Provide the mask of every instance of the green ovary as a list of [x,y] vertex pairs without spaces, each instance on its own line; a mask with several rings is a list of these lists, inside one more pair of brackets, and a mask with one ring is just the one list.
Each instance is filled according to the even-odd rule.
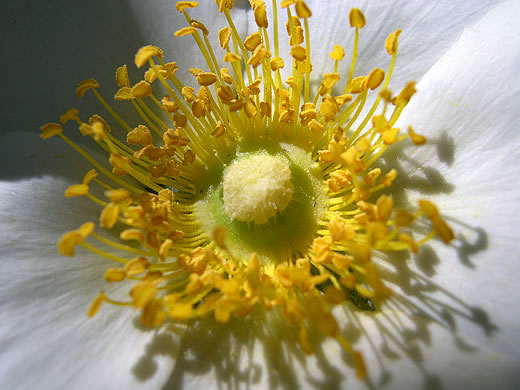
[[[210,236],[217,226],[223,226],[227,232],[226,244],[233,256],[247,261],[252,253],[256,253],[263,263],[276,263],[292,257],[303,256],[315,237],[319,222],[324,216],[327,206],[327,190],[323,183],[322,174],[318,165],[306,151],[291,144],[277,144],[276,146],[259,149],[249,148],[237,153],[221,171],[218,178],[210,184],[201,199],[195,203],[195,214],[203,232]],[[258,212],[251,211],[251,205],[257,202],[262,208],[267,203],[278,203],[275,207],[278,211]],[[243,182],[244,191],[252,190],[250,197],[239,192],[240,184],[235,182],[231,189],[229,183],[234,180]],[[259,188],[271,187],[274,195],[264,191],[257,195]],[[242,196],[250,205],[241,204],[237,199]],[[272,170],[281,174],[268,177]],[[251,178],[244,173],[251,170]],[[265,172],[266,178],[260,175]]]

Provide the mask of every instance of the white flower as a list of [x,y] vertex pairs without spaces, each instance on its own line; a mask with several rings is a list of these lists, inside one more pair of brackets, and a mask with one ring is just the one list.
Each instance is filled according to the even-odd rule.
[[[334,342],[324,344],[322,353],[300,362],[278,342],[277,333],[252,320],[249,329],[188,329],[182,344],[167,333],[142,332],[134,324],[132,311],[109,307],[96,320],[88,320],[85,314],[94,293],[102,289],[105,260],[92,256],[68,259],[57,256],[54,243],[62,233],[98,213],[97,208],[80,200],[63,200],[62,191],[90,167],[60,143],[38,143],[36,129],[71,104],[66,91],[71,91],[77,80],[95,75],[105,85],[112,85],[113,69],[132,58],[137,48],[146,43],[157,43],[185,69],[199,62],[198,54],[191,57],[192,42],[170,38],[182,22],[170,1],[148,3],[136,1],[121,5],[90,5],[62,3],[5,7],[3,26],[11,40],[3,99],[8,102],[0,151],[2,166],[0,173],[1,262],[0,305],[0,388],[131,388],[228,387],[296,387],[367,387],[355,379],[348,359]],[[403,28],[398,59],[392,82],[396,89],[412,78],[418,81],[417,92],[401,119],[429,137],[428,147],[406,150],[407,159],[394,162],[405,172],[413,172],[408,198],[427,195],[434,199],[459,235],[453,247],[432,244],[434,251],[423,250],[412,269],[424,276],[423,284],[436,283],[435,291],[423,291],[415,285],[415,304],[426,314],[410,316],[406,309],[398,322],[395,312],[359,316],[378,354],[373,352],[364,334],[358,342],[366,353],[372,386],[401,389],[440,384],[447,388],[510,388],[518,382],[520,347],[517,335],[519,316],[515,313],[517,290],[515,277],[519,275],[517,235],[520,231],[516,218],[520,209],[517,123],[520,111],[520,83],[515,73],[520,67],[518,44],[520,8],[514,1],[477,5],[445,1],[436,3],[395,1],[382,3],[320,2],[309,2],[314,13],[311,19],[313,66],[326,73],[332,69],[328,54],[335,43],[349,48],[348,7],[362,7],[369,23],[361,35],[358,72],[364,75],[381,62],[381,44],[392,29]],[[256,29],[242,2],[234,10],[234,20],[245,35]],[[217,18],[217,11],[201,11],[195,16],[205,22]],[[438,324],[428,320],[429,316],[439,320]]]

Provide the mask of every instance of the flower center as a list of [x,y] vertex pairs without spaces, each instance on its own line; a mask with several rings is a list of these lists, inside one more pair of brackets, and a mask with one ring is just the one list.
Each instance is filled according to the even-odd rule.
[[294,191],[294,186],[291,180],[291,171],[287,163],[283,162],[279,159],[266,153],[259,153],[242,158],[230,165],[224,174],[223,187],[224,212],[232,218],[244,222],[253,222],[257,224],[264,224],[272,217],[286,208],[292,198]]

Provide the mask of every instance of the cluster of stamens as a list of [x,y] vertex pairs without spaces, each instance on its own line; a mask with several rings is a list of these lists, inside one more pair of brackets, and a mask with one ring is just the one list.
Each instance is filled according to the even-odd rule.
[[[210,314],[221,323],[245,316],[256,308],[279,309],[298,333],[298,339],[304,353],[312,353],[313,346],[308,336],[309,328],[317,328],[322,334],[336,339],[354,358],[358,376],[365,377],[366,370],[360,353],[352,348],[344,337],[332,311],[333,306],[346,302],[347,295],[377,303],[391,297],[391,289],[383,282],[373,251],[417,251],[420,246],[437,235],[448,244],[454,236],[433,203],[423,199],[415,210],[394,209],[392,197],[379,192],[389,189],[397,174],[394,169],[384,172],[376,163],[390,145],[409,138],[418,146],[427,141],[410,127],[404,135],[394,124],[416,90],[412,82],[395,96],[387,89],[396,59],[400,29],[390,34],[384,45],[391,59],[387,73],[377,67],[367,75],[354,77],[360,29],[365,25],[365,18],[359,9],[350,10],[350,25],[356,30],[349,72],[342,85],[338,65],[345,55],[343,48],[336,45],[330,55],[334,63],[334,72],[325,74],[314,96],[310,86],[311,70],[308,20],[312,13],[302,0],[283,0],[280,7],[286,10],[292,73],[284,82],[280,70],[286,66],[279,52],[278,3],[273,0],[274,43],[268,39],[268,18],[264,1],[251,0],[258,31],[241,40],[231,16],[233,0],[216,0],[219,9],[229,23],[218,32],[218,44],[224,52],[222,60],[228,67],[221,67],[205,26],[188,15],[188,10],[199,5],[193,1],[179,1],[176,9],[185,16],[188,25],[175,33],[176,37],[191,36],[205,58],[207,69],[188,69],[199,86],[198,90],[184,85],[176,75],[179,70],[176,63],[164,63],[162,50],[154,46],[141,47],[135,58],[136,67],[149,66],[142,81],[132,84],[126,65],[117,69],[116,80],[119,87],[114,99],[128,101],[144,121],[133,128],[117,114],[97,91],[98,83],[92,79],[81,82],[76,91],[78,98],[91,91],[116,123],[127,132],[126,144],[113,135],[107,121],[97,114],[83,122],[77,109],[69,109],[60,119],[61,124],[49,123],[42,127],[42,138],[59,136],[94,165],[79,184],[70,186],[65,193],[65,197],[86,196],[101,207],[99,225],[106,230],[121,227],[118,239],[95,232],[95,224],[89,221],[76,230],[63,235],[57,245],[60,254],[72,256],[79,245],[114,262],[116,266],[106,269],[105,278],[110,283],[126,280],[132,283],[128,301],[116,301],[101,292],[95,299],[88,314],[94,316],[103,302],[134,307],[140,311],[143,324],[155,328],[165,322],[202,318]],[[319,168],[323,191],[326,195],[325,211],[319,215],[313,240],[288,257],[262,260],[254,252],[245,258],[235,255],[226,227],[217,225],[205,230],[194,203],[207,188],[205,182],[208,169],[222,172],[230,164],[225,158],[244,143],[273,144],[288,143],[304,150]],[[281,213],[292,198],[291,179],[272,184],[278,189],[283,182],[288,189],[280,195],[268,193],[261,199],[275,198],[275,212],[256,212],[261,203],[244,206],[235,202],[240,188],[233,185],[234,176],[230,174],[226,215],[254,223],[276,223],[277,207]],[[108,153],[111,172],[63,133],[63,124],[76,122],[82,134],[90,137]],[[416,240],[411,233],[417,219],[430,219],[431,230]],[[160,98],[154,95],[153,83],[160,83],[169,94]],[[104,190],[105,199],[98,197],[90,187]],[[366,111],[371,91],[375,91],[372,105]]]

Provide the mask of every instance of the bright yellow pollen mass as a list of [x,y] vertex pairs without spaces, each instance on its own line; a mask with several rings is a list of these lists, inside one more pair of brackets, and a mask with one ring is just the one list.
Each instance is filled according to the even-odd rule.
[[253,222],[257,224],[264,224],[272,217],[286,208],[291,200],[294,191],[294,187],[291,180],[291,171],[287,164],[275,157],[263,153],[245,157],[231,165],[224,174],[223,187],[224,212],[234,219],[245,222]]

